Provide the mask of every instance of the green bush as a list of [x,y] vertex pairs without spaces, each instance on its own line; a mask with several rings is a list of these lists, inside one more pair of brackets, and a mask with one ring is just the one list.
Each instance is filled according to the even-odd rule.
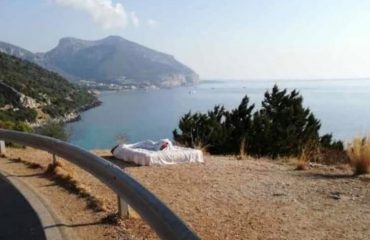
[[253,141],[249,143],[250,147],[250,151],[258,155],[266,155],[274,157],[281,155],[299,155],[305,146],[319,141],[319,130],[321,126],[319,120],[316,119],[309,109],[303,107],[303,99],[296,90],[291,91],[289,94],[286,89],[281,90],[275,85],[271,92],[266,92],[264,99],[262,102],[262,108],[254,114],[252,135]]
[[247,133],[250,131],[251,123],[251,115],[254,105],[249,106],[249,100],[247,96],[245,96],[238,108],[227,112],[223,106],[215,106],[214,109],[205,114],[199,113],[192,114],[191,112],[184,115],[180,120],[179,124],[180,134],[176,128],[173,132],[174,140],[184,145],[193,147],[202,146],[206,148],[211,153],[217,154],[228,153],[238,153],[240,150],[240,146],[243,141],[248,141],[249,137]]
[[334,141],[331,134],[326,134],[322,136],[321,135],[320,141],[320,145],[325,148],[336,150],[342,150],[344,149],[343,142],[341,141]]
[[[0,128],[6,129],[19,131],[26,132],[31,132],[33,131],[31,127],[28,124],[28,123],[20,121],[15,122],[13,121],[4,121],[0,120]],[[10,142],[6,142],[6,145],[9,146],[17,148],[25,148],[23,147],[25,146]]]
[[32,128],[28,125],[28,123],[20,121],[15,122],[11,121],[4,121],[0,120],[0,128],[13,130],[25,132],[32,132]]
[[37,114],[36,110],[28,108],[19,108],[19,110],[17,111],[15,111],[12,109],[1,111],[0,112],[0,120],[3,121],[14,121],[12,122],[23,121],[33,122],[36,120]]
[[225,114],[225,108],[218,106],[216,106],[213,111],[210,111],[206,114],[197,113],[193,114],[190,112],[186,114],[180,119],[179,126],[181,133],[180,135],[176,129],[173,133],[175,140],[187,146],[195,147],[200,146],[206,146],[209,151],[216,153],[220,146],[223,146],[226,138],[224,135],[225,131],[222,122],[222,120]]
[[205,146],[210,153],[219,154],[237,154],[242,151],[253,155],[264,156],[269,156],[275,158],[279,156],[297,156],[301,154],[303,150],[308,150],[314,146],[343,150],[343,143],[339,141],[334,142],[330,133],[320,137],[319,132],[321,126],[320,122],[309,109],[303,107],[303,97],[295,90],[289,92],[285,89],[281,90],[275,85],[271,91],[266,91],[261,109],[253,113],[254,105],[249,105],[249,100],[247,96],[244,97],[238,108],[228,111],[222,106],[217,106],[206,114],[200,113],[193,114],[190,112],[184,115],[179,122],[179,130],[173,130],[174,140],[186,146],[194,147],[200,145]]
[[[255,106],[255,104],[249,105],[249,99],[246,95],[242,100],[239,106],[235,109],[230,111],[231,112],[226,112],[225,120],[224,124],[227,137],[225,140],[225,146],[227,152],[236,154],[240,153],[242,147],[243,148],[248,148],[248,143],[252,141],[250,133],[252,130],[252,112]],[[245,152],[248,149],[244,149]]]
[[70,134],[65,130],[64,125],[63,123],[58,121],[52,120],[48,120],[45,124],[35,130],[36,133],[42,135],[55,138],[64,141],[68,141]]

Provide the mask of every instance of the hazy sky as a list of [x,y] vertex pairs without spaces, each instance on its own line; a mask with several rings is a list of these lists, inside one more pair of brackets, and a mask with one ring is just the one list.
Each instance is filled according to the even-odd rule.
[[170,0],[19,0],[0,0],[0,40],[12,43],[33,51],[44,51],[53,48],[61,37],[70,36],[86,39],[97,39],[112,35],[118,35],[152,48],[174,55],[178,59],[191,67],[200,74],[203,79],[286,79],[339,78],[370,77],[370,0],[188,0],[184,1]]

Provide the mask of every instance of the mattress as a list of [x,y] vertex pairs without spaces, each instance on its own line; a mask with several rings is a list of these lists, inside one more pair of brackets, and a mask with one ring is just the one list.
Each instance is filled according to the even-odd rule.
[[150,140],[134,144],[123,144],[119,145],[112,149],[112,153],[115,158],[120,159],[124,161],[134,163],[138,165],[146,166],[155,165],[168,165],[184,163],[200,163],[204,161],[202,151],[194,149],[181,147],[170,144],[164,148],[159,145],[163,142],[154,142]]

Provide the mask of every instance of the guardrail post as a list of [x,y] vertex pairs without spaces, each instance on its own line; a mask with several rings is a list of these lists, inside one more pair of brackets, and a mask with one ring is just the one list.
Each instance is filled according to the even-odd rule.
[[55,154],[52,154],[52,165],[55,166],[56,166],[57,161],[56,156]]
[[118,210],[118,216],[121,218],[128,218],[129,216],[128,205],[123,199],[122,200],[118,194],[117,194]]
[[4,154],[2,155],[6,154],[6,150],[5,141],[2,141],[1,139],[0,144],[0,154]]

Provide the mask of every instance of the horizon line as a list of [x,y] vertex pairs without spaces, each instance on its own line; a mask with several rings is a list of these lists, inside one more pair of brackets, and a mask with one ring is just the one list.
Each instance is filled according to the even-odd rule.
[[348,80],[370,80],[370,77],[352,77],[354,78],[348,77],[344,77],[346,78],[206,78],[200,79],[200,83],[202,81],[329,81]]

